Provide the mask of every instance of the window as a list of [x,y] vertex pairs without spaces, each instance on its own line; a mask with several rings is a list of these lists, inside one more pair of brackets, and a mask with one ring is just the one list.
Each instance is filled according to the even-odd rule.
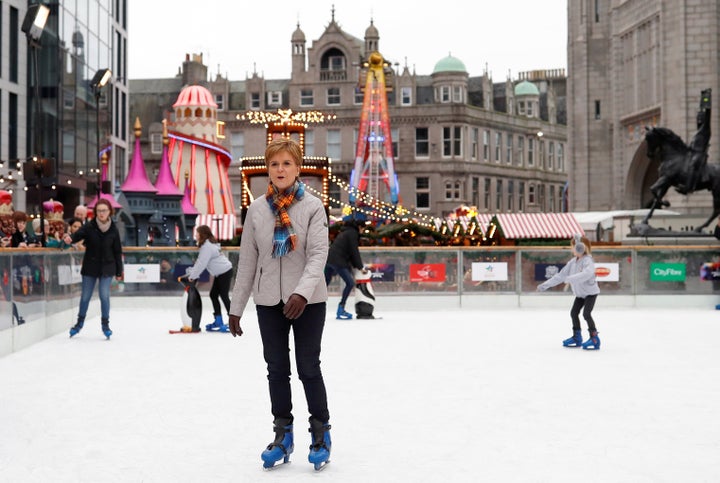
[[564,171],[564,147],[562,143],[558,143],[557,156],[557,167],[558,171]]
[[511,134],[507,134],[506,137],[506,164],[510,165],[512,164],[513,156],[513,145],[514,147],[513,140],[513,135]]
[[462,87],[460,86],[453,86],[453,102],[457,103],[461,103],[463,100],[462,91]]
[[269,91],[271,92],[267,92],[267,100],[268,106],[271,106],[276,107],[281,105],[282,103],[282,92],[280,91]]
[[489,178],[485,178],[484,181],[484,207],[487,211],[491,208],[490,204],[491,188],[491,179]]
[[224,102],[224,95],[220,94],[217,94],[213,97],[215,97],[215,103],[218,105],[217,110],[223,110]]
[[75,94],[74,90],[70,89],[63,89],[63,108],[66,110],[74,110],[75,106]]
[[361,88],[357,87],[356,87],[354,91],[354,104],[357,105],[362,105],[364,102],[364,94]]
[[524,137],[522,136],[518,136],[518,148],[517,165],[519,166],[523,166],[524,164]]
[[402,87],[401,90],[401,105],[405,106],[406,105],[411,105],[412,103],[412,88],[410,87]]
[[527,109],[526,111],[527,117],[533,117],[533,104],[532,102],[528,102],[527,105]]
[[429,154],[429,132],[428,128],[424,127],[422,128],[416,128],[415,137],[415,157],[427,157]]
[[18,127],[18,95],[14,93],[10,92],[8,96],[8,159],[16,159],[18,156],[18,140],[19,136]]
[[[20,32],[18,28],[19,22],[19,12],[17,8],[10,6],[9,11],[9,41],[8,52],[9,56],[8,60],[9,72],[9,82],[18,83],[19,65],[19,43],[18,41]],[[40,55],[40,53],[36,51],[36,55]]]
[[441,86],[440,91],[440,99],[442,103],[446,103],[450,102],[450,87],[448,86]]
[[314,101],[313,90],[311,89],[301,89],[300,94],[300,105],[303,106],[312,106],[314,105]]
[[151,154],[158,154],[162,153],[163,144],[162,141],[162,133],[150,133],[151,149]]
[[327,156],[334,160],[341,160],[341,131],[336,129],[331,129],[327,131]]
[[457,180],[453,181],[449,180],[445,182],[445,200],[457,200],[461,199],[461,181]]
[[304,156],[315,156],[315,150],[314,146],[315,142],[314,140],[315,136],[314,135],[314,131],[305,131],[304,144]]
[[338,105],[341,103],[340,90],[339,88],[334,87],[332,88],[328,88],[327,91],[327,104],[330,105]]
[[528,166],[533,166],[534,164],[534,141],[535,141],[532,137],[528,137]]
[[345,60],[344,56],[330,56],[328,59],[329,69],[332,71],[341,71],[345,70]]
[[495,141],[495,162],[498,163],[501,161],[502,138],[502,133],[500,132],[496,132]]
[[462,128],[459,126],[455,126],[451,127],[443,127],[443,156],[449,157],[454,156],[461,156],[462,152],[461,148],[462,144]]
[[[397,159],[399,155],[399,128],[392,128],[391,130],[392,152],[393,159]],[[354,144],[357,145],[357,143]]]
[[539,184],[537,188],[538,198],[538,204],[541,210],[545,212],[545,185],[543,184]]
[[551,212],[555,212],[555,186],[551,185],[549,189],[549,211]]
[[417,177],[416,180],[416,209],[430,209],[430,183],[428,177]]
[[514,181],[512,180],[508,180],[508,188],[507,195],[508,193],[507,202],[507,211],[510,212],[514,211]]
[[244,132],[233,131],[231,134],[231,151],[232,161],[237,161],[245,155],[244,150]]
[[595,100],[594,103],[594,116],[596,120],[602,119],[601,118],[601,105],[600,100]]
[[490,131],[486,129],[483,133],[483,160],[488,162],[489,158],[489,153],[490,145],[489,147],[490,139]]
[[518,114],[520,115],[524,115],[525,113],[525,105],[524,101],[519,101],[518,104]]
[[[334,208],[338,208],[342,207],[341,196],[342,187],[337,183],[330,183],[328,187],[328,202],[329,206]],[[348,182],[345,179],[344,182]]]
[[258,93],[251,93],[251,106],[250,104],[251,109],[259,109],[261,108],[260,103],[260,94]]
[[472,180],[471,191],[472,189],[471,198],[471,202],[473,206],[478,207],[480,202],[479,195],[480,197],[479,188],[479,178],[473,176]]
[[518,209],[519,213],[524,211],[525,197],[525,183],[521,181],[522,182],[518,182]]
[[499,213],[503,211],[502,201],[503,195],[503,181],[499,179],[497,180],[496,181],[496,209]]
[[539,148],[538,146],[539,152],[539,167],[544,170],[545,164],[545,142],[541,140],[541,141],[538,142]]
[[474,128],[473,127],[471,137],[472,135],[471,148],[471,159],[475,160],[476,159],[477,159],[478,154],[479,132],[478,128]]
[[531,183],[528,187],[528,202],[530,205],[535,204],[535,185]]
[[548,159],[547,166],[548,170],[552,170],[554,166],[554,146],[555,148],[554,142],[550,141],[548,145]]

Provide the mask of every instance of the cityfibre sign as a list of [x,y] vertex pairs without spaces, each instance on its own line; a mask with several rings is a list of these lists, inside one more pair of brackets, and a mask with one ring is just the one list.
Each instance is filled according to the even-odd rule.
[[686,265],[682,263],[651,263],[650,268],[650,281],[670,282],[686,281]]

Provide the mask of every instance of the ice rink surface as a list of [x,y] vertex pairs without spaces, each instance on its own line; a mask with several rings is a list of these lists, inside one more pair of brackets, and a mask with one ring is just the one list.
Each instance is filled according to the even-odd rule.
[[265,368],[254,307],[245,312],[242,338],[215,333],[169,335],[166,331],[180,327],[175,302],[163,298],[156,309],[112,309],[113,340],[105,341],[97,318],[88,320],[81,334],[70,340],[66,332],[0,359],[0,480],[10,482],[259,482],[289,481],[380,482],[720,482],[720,311],[680,308],[676,310],[609,309],[599,301],[594,314],[603,344],[599,352],[563,348],[560,341],[571,334],[568,310],[544,309],[490,310],[386,311],[380,320],[339,321],[328,315],[323,345],[322,365],[328,391],[333,443],[331,464],[317,474],[308,462],[307,407],[301,386],[294,375],[295,450],[290,464],[269,472],[261,470],[260,453],[273,437]]

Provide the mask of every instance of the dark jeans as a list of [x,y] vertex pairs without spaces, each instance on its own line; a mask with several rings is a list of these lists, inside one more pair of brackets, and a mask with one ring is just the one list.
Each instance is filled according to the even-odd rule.
[[214,315],[221,315],[222,313],[219,300],[222,299],[222,301],[227,313],[229,314],[230,302],[229,294],[231,282],[233,274],[233,270],[231,269],[226,272],[215,277],[209,294],[213,307],[213,311]]
[[326,390],[320,366],[321,343],[326,313],[326,303],[308,304],[300,317],[294,320],[287,319],[283,314],[283,302],[275,306],[256,306],[265,359],[267,366],[272,415],[276,418],[292,418],[292,406],[290,377],[291,371],[289,340],[289,333],[292,326],[294,341],[296,368],[303,385],[309,413],[313,417],[324,423],[329,420]]
[[591,313],[594,307],[598,295],[591,295],[584,298],[576,297],[571,310],[571,317],[573,326],[573,330],[581,330],[579,315],[582,308],[583,312],[583,317],[586,321],[590,332],[595,332],[596,328],[595,323],[592,317]]
[[345,306],[347,299],[355,284],[355,281],[349,268],[330,264],[326,264],[324,271],[326,283],[329,285],[334,275],[337,274],[344,280],[345,284],[341,298],[340,305]]

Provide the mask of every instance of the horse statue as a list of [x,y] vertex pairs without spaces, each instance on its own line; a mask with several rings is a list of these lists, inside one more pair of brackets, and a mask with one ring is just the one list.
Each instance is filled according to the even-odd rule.
[[640,148],[645,145],[648,159],[659,161],[659,178],[650,188],[653,198],[649,211],[641,224],[646,226],[655,209],[663,206],[668,207],[669,203],[663,199],[670,187],[683,194],[688,194],[701,190],[711,190],[713,201],[713,212],[705,223],[695,228],[695,232],[700,233],[720,214],[720,165],[709,165],[707,161],[710,132],[710,88],[702,91],[701,101],[697,119],[698,130],[688,146],[678,135],[669,129],[661,127],[646,128],[645,139]]

